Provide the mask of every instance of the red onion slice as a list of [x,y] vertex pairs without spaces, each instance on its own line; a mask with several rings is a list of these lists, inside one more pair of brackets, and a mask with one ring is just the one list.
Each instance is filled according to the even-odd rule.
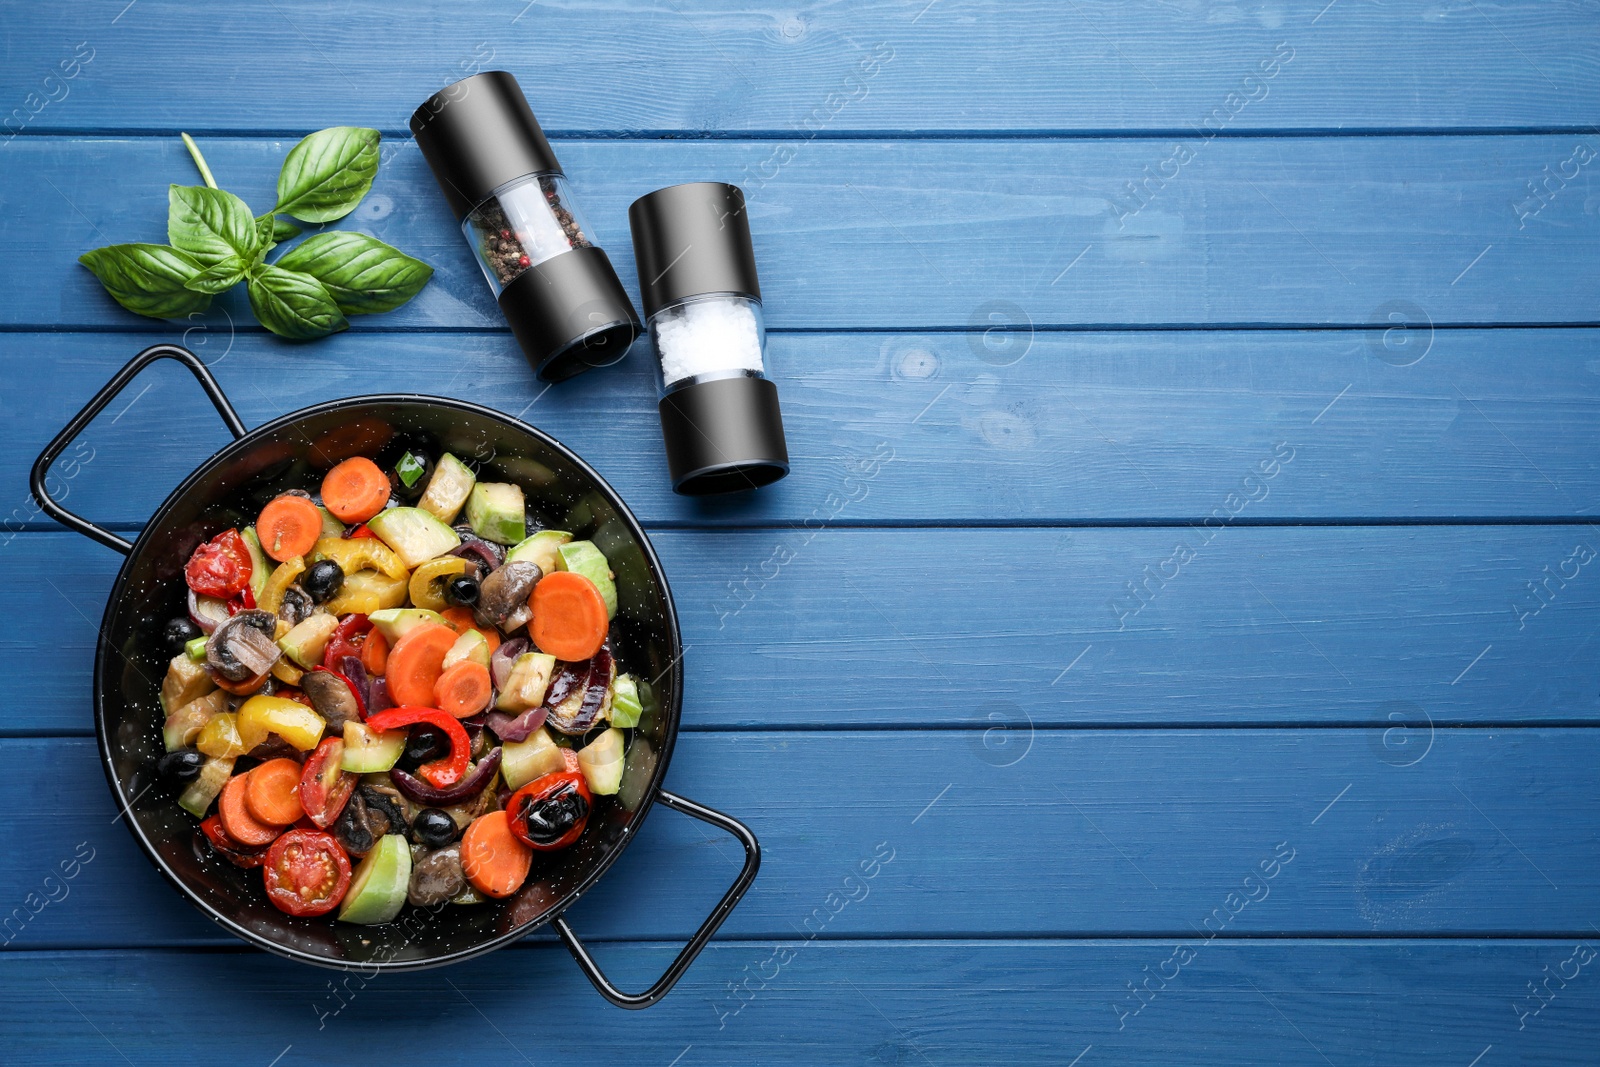
[[450,551],[449,555],[478,560],[490,571],[501,566],[504,561],[505,549],[484,540],[471,533],[469,528],[456,527],[456,531],[461,538],[461,544]]
[[460,803],[472,798],[483,791],[498,771],[501,760],[501,750],[495,747],[457,784],[445,789],[438,789],[409,773],[398,768],[390,770],[390,776],[399,792],[415,802],[429,806],[442,807]]
[[230,616],[226,601],[218,598],[196,593],[192,588],[188,592],[188,613],[191,620],[205,634],[209,636],[221,623],[226,621]]
[[516,658],[529,649],[530,643],[527,638],[519,637],[504,640],[492,655],[490,665],[492,677],[497,690],[504,687],[510,676]]
[[394,701],[389,694],[386,679],[379,677],[370,681],[368,692],[367,711],[368,716],[390,709],[396,706]]
[[371,703],[371,681],[360,658],[353,656],[341,657],[339,671],[350,686],[359,706],[361,720],[365,721],[369,713],[367,709]]
[[504,742],[523,742],[546,721],[549,710],[541,705],[524,711],[515,716],[499,711],[490,712],[487,717],[487,727]]

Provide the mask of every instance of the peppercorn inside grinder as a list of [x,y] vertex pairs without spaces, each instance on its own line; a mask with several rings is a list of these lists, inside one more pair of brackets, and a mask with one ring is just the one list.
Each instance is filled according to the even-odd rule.
[[436,93],[412,114],[410,128],[485,275],[514,336],[541,380],[555,382],[620,360],[644,329],[615,271],[573,203],[568,182],[516,79],[506,71],[489,71],[457,82]]
[[761,297],[743,193],[738,187],[720,182],[699,182],[663,188],[638,199],[630,207],[629,216],[643,303],[658,362],[659,411],[673,489],[684,495],[707,495],[760,487],[786,476],[789,464],[776,384],[768,379]]

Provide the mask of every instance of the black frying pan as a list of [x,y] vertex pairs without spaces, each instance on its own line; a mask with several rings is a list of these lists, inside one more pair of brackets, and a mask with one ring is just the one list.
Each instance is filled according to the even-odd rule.
[[[246,941],[291,959],[341,969],[413,970],[462,961],[502,946],[549,922],[595,987],[615,1005],[641,1009],[659,1000],[681,976],[749,887],[759,867],[759,844],[744,824],[661,788],[678,730],[682,695],[681,640],[669,586],[644,530],[612,488],[582,460],[552,437],[497,412],[458,400],[406,395],[377,395],[330,401],[291,413],[248,432],[205,365],[185,348],[164,344],[147,348],[128,363],[47,446],[32,468],[32,490],[44,511],[67,526],[125,555],[101,624],[95,664],[95,721],[104,770],[125,823],[158,870],[208,917]],[[384,435],[427,433],[452,453],[478,460],[486,477],[521,484],[536,515],[600,546],[615,572],[620,603],[611,638],[620,663],[654,684],[658,704],[633,733],[618,801],[596,812],[579,842],[561,852],[541,854],[523,890],[493,904],[407,910],[395,923],[374,927],[290,917],[268,903],[258,874],[211,857],[197,842],[196,825],[153,774],[162,747],[157,696],[168,658],[160,633],[167,618],[185,613],[184,563],[195,545],[230,526],[247,526],[265,502],[286,488],[306,486],[353,444]],[[737,836],[745,849],[745,863],[735,882],[660,979],[640,995],[624,994],[609,983],[562,915],[619,857],[656,801]],[[194,373],[235,440],[205,461],[166,498],[133,544],[68,511],[50,497],[44,483],[51,464],[88,423],[145,367],[161,357],[177,360]]]

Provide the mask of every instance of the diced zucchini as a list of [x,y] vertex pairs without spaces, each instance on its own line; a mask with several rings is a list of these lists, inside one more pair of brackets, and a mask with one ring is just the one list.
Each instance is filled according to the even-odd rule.
[[322,538],[342,538],[346,527],[344,523],[333,516],[326,508],[319,505],[318,509],[322,518]]
[[483,539],[505,545],[516,545],[526,538],[525,500],[522,488],[517,484],[478,482],[472,489],[466,504],[467,519],[474,532]]
[[319,665],[326,646],[339,624],[338,616],[325,612],[319,612],[308,617],[297,624],[283,637],[276,642],[287,656],[306,670]]
[[599,590],[606,604],[608,617],[615,617],[617,610],[617,593],[612,572],[605,556],[591,541],[583,540],[560,545],[557,552],[557,568],[577,573],[589,579]]
[[212,718],[226,710],[228,694],[219,688],[210,693],[198,698],[176,709],[166,717],[163,727],[163,739],[166,750],[170,752],[192,744],[203,728]]
[[488,642],[483,633],[475,629],[463,632],[452,647],[446,654],[442,666],[445,671],[463,661],[472,661],[486,667],[490,666],[492,656]]
[[612,689],[612,700],[610,710],[610,720],[613,726],[621,728],[637,727],[643,710],[639,697],[636,681],[630,674],[620,674],[615,679]]
[[407,740],[407,733],[403,730],[383,732],[372,730],[362,723],[352,720],[346,722],[343,733],[344,745],[340,765],[343,770],[359,774],[365,774],[388,771],[395,765],[403,753]]
[[405,837],[400,834],[389,834],[382,837],[356,868],[338,915],[339,920],[358,924],[375,925],[386,923],[395,918],[405,904],[412,866],[411,853]]
[[522,742],[506,742],[501,745],[502,758],[500,771],[508,788],[516,790],[544,775],[564,770],[565,762],[561,748],[555,744],[546,730],[540,727]]
[[537,564],[543,573],[551,573],[558,568],[558,549],[562,545],[572,541],[572,534],[566,531],[552,530],[541,530],[526,538],[508,551],[505,562],[531,562]]
[[496,703],[496,710],[516,714],[542,703],[553,673],[556,661],[554,656],[542,653],[528,652],[518,656]]
[[160,704],[163,712],[176,710],[215,689],[215,682],[202,663],[196,663],[185,653],[174,657],[171,661],[160,691]]
[[435,611],[421,608],[386,608],[369,613],[369,619],[375,627],[392,646],[409,631],[423,624],[440,625],[448,625],[444,617]]
[[252,562],[252,571],[250,582],[252,597],[259,603],[276,564],[267,557],[262,548],[256,531],[252,525],[241,532],[241,540],[245,543]]
[[444,453],[436,464],[434,472],[417,506],[447,525],[453,524],[467,500],[476,482],[474,473],[450,453]]
[[376,535],[396,553],[407,568],[414,568],[428,560],[445,554],[460,545],[460,537],[451,528],[426,511],[413,507],[401,507],[384,510],[368,521],[368,525]]
[[235,762],[234,758],[210,758],[203,764],[198,776],[189,785],[180,796],[178,802],[183,809],[198,818],[204,818],[208,810],[231,776]]
[[598,795],[610,795],[618,792],[624,765],[623,735],[620,730],[613,728],[605,731],[589,745],[578,751],[579,767],[592,793]]

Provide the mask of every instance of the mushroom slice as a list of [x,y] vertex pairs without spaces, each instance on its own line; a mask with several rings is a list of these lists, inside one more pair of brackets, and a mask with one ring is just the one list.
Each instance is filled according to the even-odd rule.
[[277,621],[273,614],[259,609],[249,609],[241,611],[219,624],[207,640],[207,664],[222,678],[235,683],[266,674],[277,661],[281,652],[274,639]]
[[532,616],[527,600],[544,573],[538,565],[527,561],[512,561],[496,569],[481,581],[476,613],[479,622],[496,626],[507,632],[513,631],[527,623]]
[[360,709],[356,696],[344,679],[337,674],[324,668],[319,667],[305,673],[301,680],[300,687],[310,700],[314,709],[326,720],[329,728],[334,733],[340,733],[348,721],[360,721]]

